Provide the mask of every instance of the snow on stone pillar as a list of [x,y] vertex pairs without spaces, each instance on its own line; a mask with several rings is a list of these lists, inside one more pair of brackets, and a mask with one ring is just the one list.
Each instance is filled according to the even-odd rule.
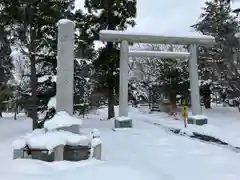
[[119,116],[123,116],[127,117],[128,115],[128,72],[129,68],[128,63],[128,46],[129,48],[128,42],[124,40],[124,41],[121,42],[120,57],[120,79],[119,96]]
[[197,46],[193,44],[194,45],[190,45],[189,50],[189,51],[191,54],[189,61],[189,65],[190,81],[191,96],[191,100],[192,114],[194,115],[198,115],[202,113],[200,102],[199,82],[198,75],[198,70],[197,63],[198,65],[197,58]]
[[74,64],[74,24],[71,20],[63,19],[58,22],[58,38],[57,71],[57,80],[56,85],[57,83],[56,100],[56,110],[57,112],[61,111],[65,111],[71,115],[73,114],[73,86]]

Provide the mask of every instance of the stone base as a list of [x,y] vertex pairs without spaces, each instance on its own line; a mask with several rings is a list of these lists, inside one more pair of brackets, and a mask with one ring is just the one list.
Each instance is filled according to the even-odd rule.
[[160,112],[161,110],[160,111],[160,106],[157,104],[153,104],[151,107],[150,111],[152,112],[157,111],[155,112]]
[[71,132],[75,134],[79,134],[80,132],[80,128],[82,128],[78,125],[73,125],[71,126],[58,128],[58,130],[61,130]]
[[165,102],[166,103],[161,103],[160,106],[160,111],[162,112],[169,113],[170,111],[170,104]]
[[87,146],[70,146],[66,145],[64,148],[64,152],[63,159],[67,161],[79,161],[88,159],[90,156],[90,152],[91,148]]
[[40,151],[42,150],[36,151],[37,150],[33,151],[31,155],[25,157],[28,158],[35,159],[44,161],[49,162],[53,162],[54,160],[54,153],[50,153],[50,154],[46,151]]
[[132,128],[133,126],[132,119],[128,117],[116,117],[114,123],[114,128]]
[[[31,154],[29,154],[23,150],[22,152],[20,151],[14,151],[14,159],[20,158],[27,159],[35,159],[44,161],[49,162],[65,160],[66,161],[79,161],[88,159],[90,156],[91,151],[91,147],[87,146],[70,146],[66,145],[66,146],[58,148],[59,149],[55,148],[53,152],[49,154],[48,150],[35,149],[31,151]],[[98,159],[100,155],[95,155],[97,156]],[[99,154],[99,152],[95,152],[97,153]],[[23,151],[23,156],[22,154]]]
[[24,156],[24,154],[23,149],[14,149],[13,152],[13,159],[23,158]]
[[97,146],[93,147],[93,156],[92,157],[98,160],[102,160],[102,144],[98,144]]
[[208,123],[208,118],[206,116],[202,115],[195,115],[193,116],[189,116],[187,120],[188,124],[203,125]]

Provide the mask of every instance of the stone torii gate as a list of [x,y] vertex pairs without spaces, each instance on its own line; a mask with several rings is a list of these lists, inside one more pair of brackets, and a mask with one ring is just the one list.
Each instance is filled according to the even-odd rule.
[[[157,51],[129,51],[128,53],[128,57],[157,57],[175,59],[180,59],[180,60],[189,58],[191,54],[187,52],[175,52]],[[115,128],[128,128],[133,126],[132,119],[128,117],[124,116],[120,116],[115,118]],[[128,87],[121,86],[123,85],[121,84],[127,85],[122,82],[126,80],[122,78],[122,80],[120,77],[120,87],[122,88],[120,92],[125,92],[128,96]],[[126,106],[121,106],[119,108],[119,112],[127,114],[128,112],[128,107]],[[128,103],[128,97],[120,100],[120,104],[124,104]],[[128,61],[123,61],[126,62],[127,62],[127,67],[129,67],[128,65]],[[125,102],[123,103],[121,100],[125,100]],[[128,82],[128,78],[127,81]],[[126,84],[128,85],[128,83]]]
[[[119,116],[128,118],[128,60],[129,56],[153,56],[173,58],[189,57],[190,77],[191,99],[192,109],[192,113],[196,117],[193,117],[193,123],[198,124],[202,124],[206,123],[206,118],[203,116],[196,116],[197,115],[201,115],[201,111],[199,90],[198,79],[197,56],[197,50],[196,45],[211,45],[215,43],[214,37],[208,36],[200,36],[184,37],[170,36],[146,34],[139,34],[131,33],[120,31],[114,31],[104,30],[100,32],[100,40],[104,41],[117,42],[121,42],[120,63],[120,99]],[[65,111],[72,115],[73,113],[73,79],[74,49],[74,23],[69,20],[63,19],[59,21],[58,26],[59,33],[58,34],[58,57],[57,80],[56,109],[58,111]],[[179,52],[129,52],[129,43],[146,43],[169,44],[189,45],[189,54],[186,54]],[[70,131],[74,131],[72,128]]]
[[[120,55],[120,76],[119,99],[119,116],[121,120],[125,119],[128,120],[132,119],[128,117],[128,61],[129,55],[140,55],[140,52],[134,54],[134,52],[129,52],[129,43],[137,43],[168,44],[185,45],[189,45],[189,54],[185,54],[185,57],[189,57],[189,71],[190,77],[191,99],[192,111],[191,122],[199,125],[207,123],[207,117],[201,115],[202,113],[200,102],[199,84],[198,80],[197,53],[197,45],[201,45],[206,46],[213,45],[215,42],[214,38],[210,36],[190,36],[188,37],[159,35],[147,34],[139,34],[121,31],[106,30],[102,30],[100,33],[100,40],[110,42],[121,42]],[[178,59],[181,53],[180,51],[177,57],[175,52],[157,52],[147,53],[146,51],[141,54],[141,56],[153,56],[164,57],[164,55],[172,56]]]

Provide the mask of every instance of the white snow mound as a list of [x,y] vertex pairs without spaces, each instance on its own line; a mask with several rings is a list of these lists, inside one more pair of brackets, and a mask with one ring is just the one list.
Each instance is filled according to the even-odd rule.
[[50,130],[66,127],[70,127],[74,125],[79,125],[81,128],[82,124],[82,120],[80,119],[69,115],[67,112],[62,111],[57,113],[56,114],[53,118],[49,120],[44,123],[44,128],[48,129],[46,130]]

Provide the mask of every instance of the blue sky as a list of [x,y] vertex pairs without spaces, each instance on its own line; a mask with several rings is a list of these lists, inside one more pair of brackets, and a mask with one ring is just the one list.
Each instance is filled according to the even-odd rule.
[[[193,24],[198,20],[199,16],[202,11],[201,7],[204,7],[205,0],[137,0],[137,16],[136,20],[137,24],[132,31],[141,32],[155,33],[180,34],[189,34],[192,30],[189,26]],[[77,0],[76,4],[77,8],[83,8],[84,0]],[[240,7],[240,2],[235,2],[232,7]],[[240,1],[236,0],[234,1]]]

